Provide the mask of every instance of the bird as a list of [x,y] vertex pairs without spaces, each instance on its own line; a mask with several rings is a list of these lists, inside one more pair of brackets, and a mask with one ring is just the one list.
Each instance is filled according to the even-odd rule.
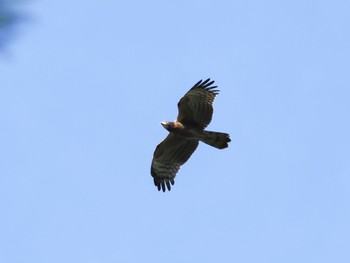
[[182,164],[186,163],[196,149],[200,141],[218,149],[224,149],[228,147],[228,143],[231,141],[229,133],[207,131],[205,129],[212,120],[213,112],[213,103],[216,96],[220,93],[216,86],[212,86],[215,82],[209,78],[204,81],[200,80],[182,97],[178,103],[178,115],[175,121],[162,121],[161,124],[169,133],[165,139],[161,143],[157,145],[153,155],[151,167],[151,174],[153,178],[155,186],[161,191],[171,190],[171,185],[174,185],[176,176]]

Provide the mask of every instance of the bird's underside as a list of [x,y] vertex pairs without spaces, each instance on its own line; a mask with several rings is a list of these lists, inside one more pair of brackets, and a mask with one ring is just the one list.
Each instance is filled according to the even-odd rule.
[[169,131],[168,135],[156,148],[152,159],[151,174],[154,179],[154,183],[158,190],[166,191],[166,189],[171,190],[171,185],[174,185],[174,179],[181,166],[188,160],[197,147],[200,141],[219,149],[227,148],[230,141],[229,134],[220,132],[205,131],[205,129],[212,119],[213,111],[212,105],[215,98],[219,91],[215,88],[218,86],[210,86],[215,82],[208,79],[203,82],[199,81],[182,97],[178,104],[178,108],[179,112],[177,118],[174,122],[162,122],[163,127]]

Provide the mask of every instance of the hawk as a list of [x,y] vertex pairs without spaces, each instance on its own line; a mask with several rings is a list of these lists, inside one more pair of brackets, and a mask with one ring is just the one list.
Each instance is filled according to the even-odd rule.
[[176,120],[172,122],[164,121],[160,123],[169,133],[167,137],[157,146],[154,152],[151,168],[151,174],[154,180],[154,183],[158,190],[166,191],[166,187],[170,191],[177,173],[182,165],[187,161],[196,149],[200,141],[219,149],[227,148],[230,141],[229,134],[220,132],[206,131],[205,129],[211,121],[213,113],[213,103],[216,96],[219,92],[216,86],[211,85],[215,82],[209,79],[204,81],[200,80],[182,97],[178,103],[178,115]]

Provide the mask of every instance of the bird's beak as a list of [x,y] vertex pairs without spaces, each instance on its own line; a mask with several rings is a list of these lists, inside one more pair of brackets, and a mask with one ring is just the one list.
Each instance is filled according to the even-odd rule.
[[165,127],[167,126],[167,122],[163,121],[162,120],[161,124],[164,128]]

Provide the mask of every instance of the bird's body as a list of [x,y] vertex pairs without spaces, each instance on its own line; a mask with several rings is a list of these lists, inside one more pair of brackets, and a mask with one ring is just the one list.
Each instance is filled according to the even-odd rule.
[[152,160],[151,173],[154,179],[154,185],[164,192],[166,188],[170,191],[171,187],[174,183],[174,179],[181,165],[185,163],[196,149],[200,141],[219,149],[227,148],[230,141],[229,134],[225,133],[208,131],[204,130],[211,120],[213,112],[212,104],[219,90],[215,90],[216,86],[210,86],[215,82],[208,79],[205,82],[199,81],[182,97],[178,104],[179,113],[177,119],[173,122],[162,122],[163,127],[169,131],[169,135],[157,146]]

